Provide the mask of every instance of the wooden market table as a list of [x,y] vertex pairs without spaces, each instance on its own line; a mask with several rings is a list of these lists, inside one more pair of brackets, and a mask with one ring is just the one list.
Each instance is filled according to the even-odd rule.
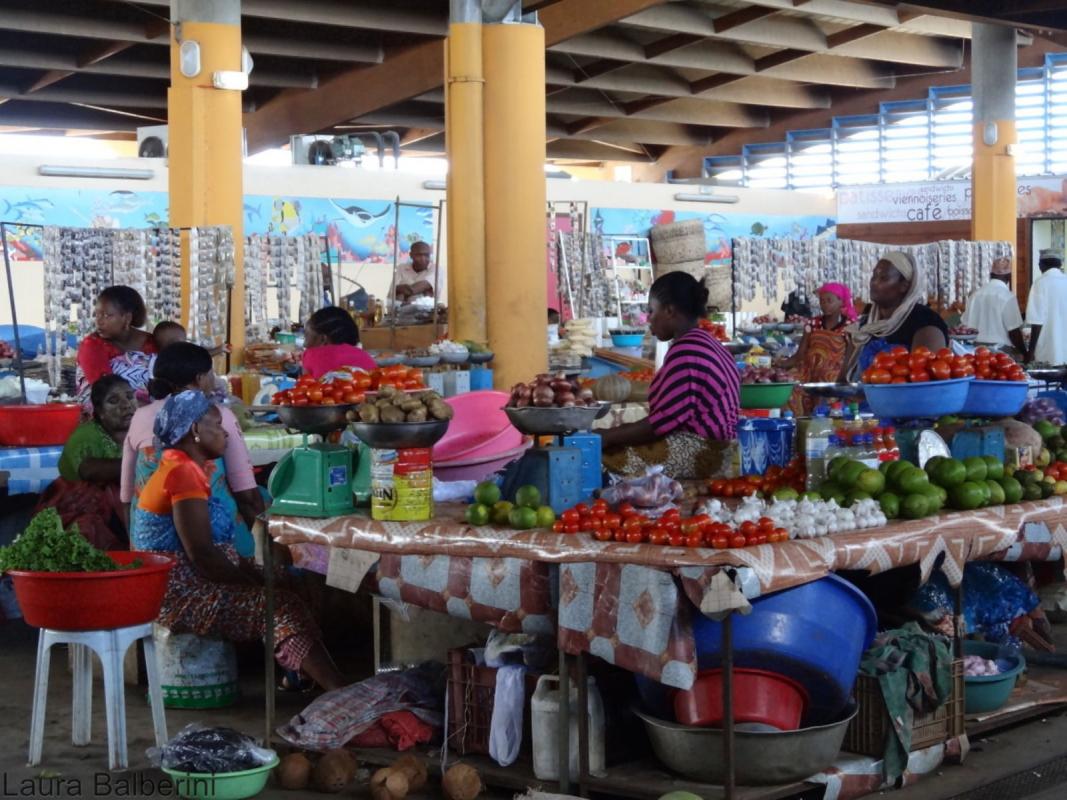
[[[960,586],[965,562],[986,559],[1010,561],[1058,560],[1067,544],[1067,505],[1060,496],[1044,500],[892,523],[881,528],[733,550],[694,549],[595,541],[590,536],[469,526],[463,522],[463,506],[439,503],[435,519],[420,523],[375,522],[363,513],[328,519],[271,517],[265,529],[268,539],[288,547],[296,564],[391,599],[469,619],[483,620],[505,631],[555,633],[560,651],[561,686],[566,686],[570,655],[583,676],[585,654],[593,653],[623,668],[680,689],[689,689],[697,671],[696,650],[688,614],[678,612],[690,603],[706,614],[725,614],[724,641],[732,610],[745,609],[755,597],[817,580],[839,569],[879,574],[901,566],[918,565],[924,583],[939,566],[952,586]],[[580,769],[580,789],[605,788],[605,779],[594,779]],[[567,704],[560,706],[561,756],[568,736]],[[273,666],[268,645],[268,703],[272,700]],[[579,758],[586,755],[584,725],[580,724]],[[268,730],[274,711],[268,706]],[[727,788],[726,797],[742,797]],[[730,660],[728,642],[723,666]]]

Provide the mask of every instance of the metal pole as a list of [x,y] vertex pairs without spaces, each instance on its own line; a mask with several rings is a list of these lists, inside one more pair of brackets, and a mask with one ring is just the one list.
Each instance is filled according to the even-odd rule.
[[265,659],[265,731],[264,746],[269,747],[273,733],[273,723],[275,712],[274,621],[274,606],[275,602],[274,587],[275,578],[273,568],[272,539],[269,533],[268,521],[264,518],[260,518],[262,529],[265,599],[265,626],[264,637]]
[[439,315],[438,311],[439,305],[439,283],[440,271],[439,262],[441,250],[440,246],[444,216],[444,212],[445,200],[439,200],[437,207],[437,212],[435,236],[434,263],[434,318],[435,336],[440,336],[439,323]]
[[735,736],[733,702],[733,671],[732,612],[727,612],[722,627],[723,653],[723,677],[722,700],[724,716],[724,738],[723,742],[726,771],[724,782],[724,800],[733,800],[735,796]]
[[588,797],[589,753],[589,737],[588,690],[585,652],[581,652],[576,658],[578,690],[578,767],[579,797]]
[[569,721],[570,723],[568,662],[566,652],[561,648],[559,652],[559,697],[557,725],[558,749],[558,777],[560,793],[567,794],[570,789],[569,764]]
[[[3,255],[15,341],[15,361],[20,383],[21,402],[24,406],[27,402],[24,371],[22,360],[21,338],[19,332],[12,274],[11,269],[7,233],[7,222],[0,222],[0,236],[2,240]],[[55,357],[59,358],[57,353]]]

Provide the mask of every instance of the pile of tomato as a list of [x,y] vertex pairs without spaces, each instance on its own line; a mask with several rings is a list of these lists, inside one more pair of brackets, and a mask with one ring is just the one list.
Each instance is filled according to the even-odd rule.
[[1008,354],[1002,352],[994,353],[984,347],[977,347],[974,356],[975,378],[985,380],[1021,382],[1027,380],[1027,375],[1023,367]]
[[708,484],[709,493],[713,496],[727,498],[752,496],[760,493],[765,497],[770,497],[776,490],[789,487],[802,494],[805,488],[805,470],[801,458],[793,458],[786,467],[771,464],[764,475],[751,475],[734,478],[710,480]]
[[877,354],[869,368],[862,373],[862,382],[872,384],[892,384],[926,382],[971,377],[976,376],[976,357],[972,355],[956,356],[947,348],[942,348],[935,352],[921,345],[909,352],[907,348],[898,345]]
[[636,382],[651,383],[654,377],[654,370],[634,370],[619,373],[620,376],[632,381]]
[[707,331],[719,341],[729,341],[730,337],[727,333],[725,324],[713,322],[705,318],[698,320],[698,327],[703,330]]
[[788,530],[776,526],[771,518],[763,517],[756,522],[748,521],[735,528],[725,523],[717,522],[705,514],[683,518],[677,509],[670,509],[657,519],[652,519],[638,511],[629,503],[621,503],[614,511],[606,501],[598,500],[590,504],[580,504],[563,512],[553,526],[554,532],[570,534],[587,533],[597,540],[634,544],[648,543],[661,546],[726,549],[789,541]]
[[276,393],[272,396],[272,404],[297,406],[355,404],[363,403],[367,393],[376,391],[385,386],[391,386],[403,390],[414,390],[425,389],[421,369],[397,365],[378,369],[370,373],[344,370],[332,373],[330,379],[321,381],[306,375],[298,379],[295,387]]

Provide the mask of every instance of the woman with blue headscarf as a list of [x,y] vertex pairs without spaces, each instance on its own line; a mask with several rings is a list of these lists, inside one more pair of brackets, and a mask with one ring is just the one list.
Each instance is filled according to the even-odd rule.
[[[260,640],[264,635],[265,595],[262,576],[254,565],[241,559],[233,547],[234,515],[213,496],[205,465],[224,454],[227,438],[219,409],[200,391],[189,390],[170,396],[158,413],[154,426],[157,452],[162,453],[158,468],[143,488],[137,503],[142,522],[133,534],[133,548],[166,552],[176,557],[158,622],[175,632],[236,641]],[[279,589],[275,601],[275,658],[285,670],[300,670],[327,690],[346,684],[322,643],[321,635],[307,607],[292,593]]]

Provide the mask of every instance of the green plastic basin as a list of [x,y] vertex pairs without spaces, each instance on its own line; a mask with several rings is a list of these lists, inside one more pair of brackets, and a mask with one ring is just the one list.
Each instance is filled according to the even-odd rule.
[[1019,674],[1025,669],[1025,660],[1022,655],[1014,651],[992,643],[968,640],[963,643],[964,654],[977,656],[996,661],[1003,667],[1006,661],[1009,666],[996,676],[965,676],[965,713],[969,715],[990,712],[998,709],[1006,703],[1014,688]]
[[787,404],[796,383],[790,382],[784,383],[752,384],[742,384],[740,392],[740,406],[744,409],[769,409],[780,408]]
[[272,771],[280,762],[276,756],[272,762],[257,768],[237,772],[212,774],[179,772],[168,768],[162,769],[174,782],[176,795],[193,800],[241,800],[255,796],[263,790]]

